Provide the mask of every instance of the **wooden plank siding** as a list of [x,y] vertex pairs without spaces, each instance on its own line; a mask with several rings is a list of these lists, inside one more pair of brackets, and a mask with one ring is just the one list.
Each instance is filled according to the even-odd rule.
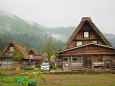
[[[68,47],[69,48],[75,47],[76,45],[76,41],[80,40],[81,42],[82,40],[82,44],[87,44],[92,42],[93,41],[97,41],[98,44],[105,44],[101,38],[102,37],[98,37],[100,36],[88,25],[90,24],[84,24],[80,30],[76,35],[73,40]],[[89,37],[84,37],[84,32],[87,31],[89,32]]]
[[[93,64],[91,64],[91,55],[86,55],[88,56],[85,55],[80,57],[83,57],[82,58],[82,60],[80,61],[72,61],[72,58],[77,58],[77,56],[74,56],[72,57],[73,56],[69,57],[62,57],[62,69],[65,70],[83,70],[88,69],[86,68],[92,69],[92,65],[94,69],[97,68],[95,69],[99,68],[104,69],[109,69],[111,65],[112,66],[115,65],[115,55],[112,56],[108,55],[110,56],[102,55],[94,55],[92,56],[93,62]],[[64,58],[67,58],[69,60],[65,61],[64,61]],[[99,58],[100,56],[101,60],[97,58]],[[89,60],[86,59],[89,58]],[[109,62],[110,63],[107,62],[108,60]],[[81,56],[78,56],[79,57]]]

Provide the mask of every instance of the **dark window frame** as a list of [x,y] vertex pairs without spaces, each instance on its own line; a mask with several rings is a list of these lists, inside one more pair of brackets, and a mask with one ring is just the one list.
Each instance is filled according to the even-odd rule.
[[63,58],[63,61],[68,61],[68,58]]

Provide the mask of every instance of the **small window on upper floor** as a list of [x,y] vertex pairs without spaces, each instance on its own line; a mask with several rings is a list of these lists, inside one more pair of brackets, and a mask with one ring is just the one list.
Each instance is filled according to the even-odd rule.
[[97,41],[90,41],[93,43],[97,43]]
[[82,45],[82,41],[76,41],[76,46]]
[[14,47],[10,47],[10,51],[14,51]]
[[89,36],[89,32],[87,31],[88,32],[84,32],[84,37],[88,38]]

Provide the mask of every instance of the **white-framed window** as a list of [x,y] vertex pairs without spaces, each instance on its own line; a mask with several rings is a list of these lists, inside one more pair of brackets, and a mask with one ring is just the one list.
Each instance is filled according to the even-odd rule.
[[82,41],[76,41],[76,46],[82,45]]
[[7,61],[2,61],[2,64],[7,64]]
[[89,37],[89,32],[87,31],[88,32],[84,32],[84,37]]
[[13,64],[13,61],[8,61],[7,60],[8,64]]
[[97,43],[97,41],[92,41],[92,43]]
[[10,51],[13,51],[14,49],[14,47],[10,47]]

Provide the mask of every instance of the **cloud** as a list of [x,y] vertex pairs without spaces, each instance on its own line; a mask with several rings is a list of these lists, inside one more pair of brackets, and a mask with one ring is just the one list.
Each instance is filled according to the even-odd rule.
[[95,23],[99,28],[102,31],[106,32],[115,33],[113,26],[114,28],[115,26],[115,20],[114,22],[115,14],[115,0],[0,0],[0,10],[2,10],[8,12],[25,19],[27,20],[31,20],[36,21],[45,26],[52,27],[73,26],[77,26],[79,23],[82,17],[89,16],[90,16]]

